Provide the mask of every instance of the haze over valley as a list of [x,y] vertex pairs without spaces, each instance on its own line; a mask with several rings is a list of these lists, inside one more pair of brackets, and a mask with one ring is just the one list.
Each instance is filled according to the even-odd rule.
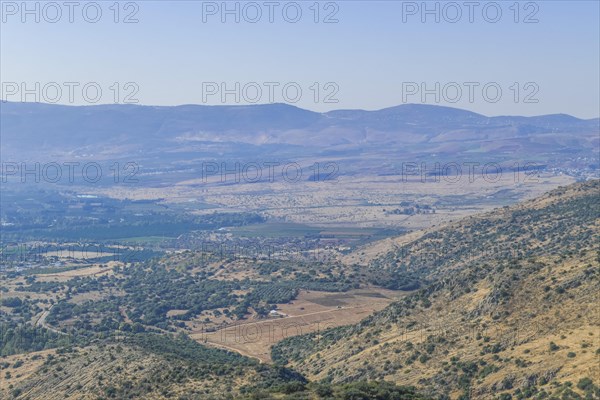
[[353,2],[119,1],[111,2],[0,2],[0,399],[23,400],[600,400],[600,43],[600,3],[587,1],[515,2]]

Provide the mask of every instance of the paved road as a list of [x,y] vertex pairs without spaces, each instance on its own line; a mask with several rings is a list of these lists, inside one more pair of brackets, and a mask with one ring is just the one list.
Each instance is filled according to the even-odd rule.
[[47,324],[46,323],[46,319],[50,312],[53,306],[52,306],[47,310],[43,311],[41,315],[38,319],[34,325],[39,326],[58,334],[65,335],[67,334],[63,332],[52,327]]

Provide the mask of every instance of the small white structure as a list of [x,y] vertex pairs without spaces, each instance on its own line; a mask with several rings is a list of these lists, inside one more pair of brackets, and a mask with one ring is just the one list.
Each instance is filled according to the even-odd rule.
[[286,317],[287,315],[284,314],[279,312],[276,310],[271,310],[269,313],[269,317],[278,318]]

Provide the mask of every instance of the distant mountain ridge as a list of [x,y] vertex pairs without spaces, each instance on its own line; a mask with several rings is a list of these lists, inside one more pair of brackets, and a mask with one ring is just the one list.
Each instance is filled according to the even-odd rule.
[[54,152],[59,150],[65,152],[106,151],[114,153],[125,151],[131,152],[176,151],[184,150],[197,143],[228,143],[253,145],[300,146],[319,150],[336,150],[409,151],[413,154],[478,152],[484,154],[488,152],[519,154],[536,154],[541,151],[556,154],[569,154],[575,157],[594,153],[598,146],[599,119],[585,120],[562,114],[529,117],[515,116],[502,116],[490,117],[464,110],[434,105],[406,104],[374,111],[356,110],[341,110],[319,113],[284,104],[220,106],[195,105],[165,106],[116,105],[71,106],[30,103],[4,102],[0,107],[3,156],[29,154],[33,151]]

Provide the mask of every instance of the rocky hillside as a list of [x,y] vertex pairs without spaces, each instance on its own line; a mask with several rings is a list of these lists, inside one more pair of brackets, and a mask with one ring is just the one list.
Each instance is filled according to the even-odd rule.
[[363,378],[388,380],[403,385],[414,385],[436,398],[488,399],[532,398],[590,399],[600,398],[600,254],[600,181],[589,181],[560,188],[542,197],[510,208],[506,207],[477,217],[472,217],[430,232],[374,261],[368,268],[380,272],[379,281],[390,287],[419,287],[415,293],[356,325],[333,329],[322,333],[286,339],[273,349],[273,359],[302,373],[310,379],[331,382],[348,382]]

